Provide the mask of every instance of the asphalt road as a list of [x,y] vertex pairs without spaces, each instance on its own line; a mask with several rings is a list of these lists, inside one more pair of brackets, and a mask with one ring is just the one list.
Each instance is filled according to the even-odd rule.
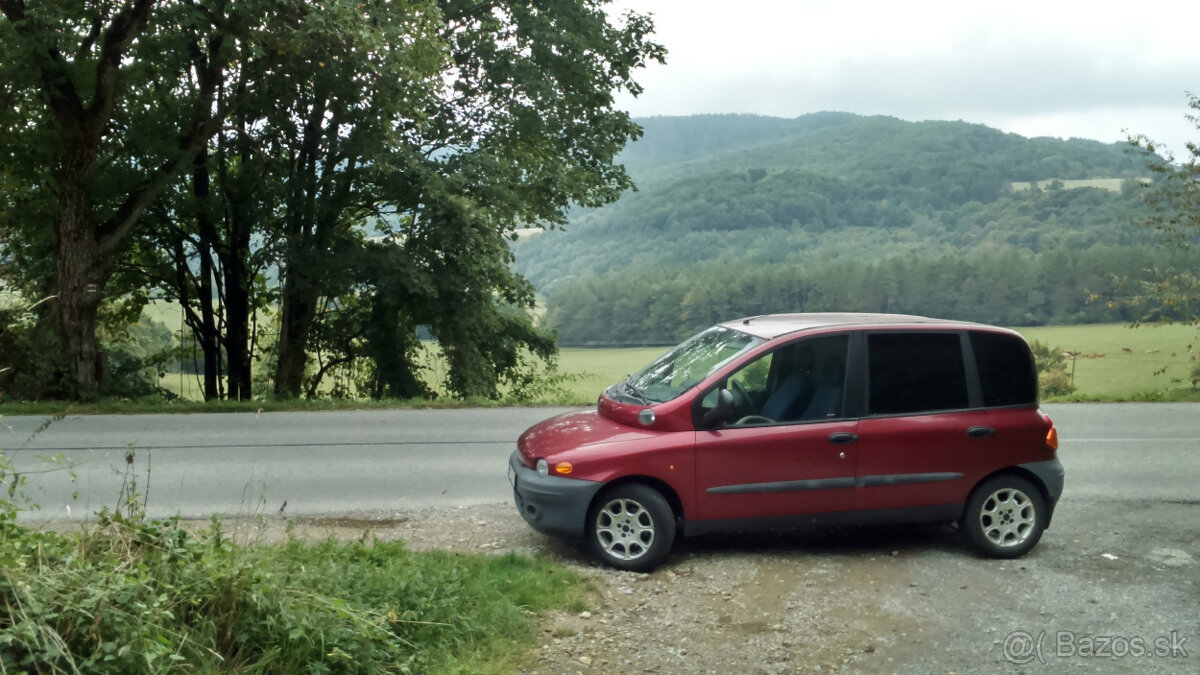
[[[127,473],[126,453],[134,452],[129,474],[137,478],[139,494],[148,494],[148,512],[151,517],[274,514],[282,511],[291,515],[338,514],[502,502],[510,498],[504,465],[520,432],[533,423],[563,411],[557,408],[499,408],[495,409],[412,410],[168,415],[73,416],[51,421],[44,417],[5,417],[0,420],[0,450],[27,479],[26,494],[42,507],[25,518],[43,520],[86,517],[105,506],[115,506]],[[1066,500],[1073,497],[1126,499],[1196,503],[1200,498],[1200,404],[1074,404],[1044,406],[1060,429],[1060,457],[1067,470]]]

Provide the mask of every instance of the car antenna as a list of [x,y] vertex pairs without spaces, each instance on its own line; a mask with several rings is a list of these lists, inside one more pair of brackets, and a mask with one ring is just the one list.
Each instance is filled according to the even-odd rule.
[[758,319],[769,315],[763,314],[765,315],[759,315],[748,317],[743,320],[743,325],[749,325],[752,320]]

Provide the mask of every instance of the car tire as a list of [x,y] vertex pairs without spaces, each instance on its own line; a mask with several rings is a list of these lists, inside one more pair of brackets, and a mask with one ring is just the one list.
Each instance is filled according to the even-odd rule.
[[644,572],[654,569],[668,554],[675,538],[675,516],[666,499],[655,489],[641,483],[628,483],[610,488],[599,495],[589,512],[587,534],[590,548],[598,558],[608,565],[623,570]]
[[1001,475],[989,479],[979,485],[973,492],[967,503],[960,526],[977,549],[986,556],[996,558],[1014,558],[1022,556],[1037,544],[1045,528],[1048,515],[1041,490],[1027,480],[1013,475]]

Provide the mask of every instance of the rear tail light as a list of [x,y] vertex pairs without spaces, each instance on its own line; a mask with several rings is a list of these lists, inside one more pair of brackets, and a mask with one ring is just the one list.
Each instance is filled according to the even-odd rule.
[[1058,432],[1055,426],[1051,425],[1051,426],[1046,435],[1046,442],[1047,446],[1056,451],[1058,450],[1059,444]]

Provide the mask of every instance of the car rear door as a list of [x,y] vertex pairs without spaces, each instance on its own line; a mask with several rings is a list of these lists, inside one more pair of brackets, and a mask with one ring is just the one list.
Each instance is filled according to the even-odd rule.
[[913,516],[919,516],[919,509],[964,503],[971,488],[992,469],[995,452],[995,432],[988,413],[979,403],[978,379],[974,378],[966,332],[955,330],[870,331],[865,338],[867,371],[866,412],[859,425],[857,476],[858,506],[862,510],[914,509]]

